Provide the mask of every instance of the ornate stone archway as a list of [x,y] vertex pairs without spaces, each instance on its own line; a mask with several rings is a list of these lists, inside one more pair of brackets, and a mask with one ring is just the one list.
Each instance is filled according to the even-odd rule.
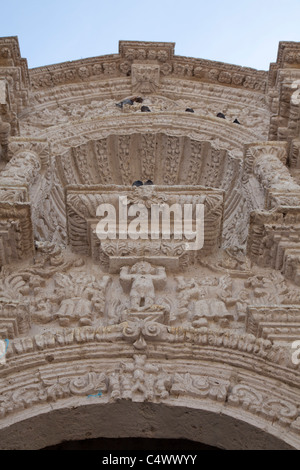
[[[0,357],[0,448],[40,448],[68,440],[102,437],[184,438],[223,448],[300,448],[299,364],[291,343],[300,339],[300,274],[299,98],[299,43],[280,43],[277,63],[267,72],[174,55],[173,43],[152,43],[120,42],[119,54],[28,70],[26,60],[21,58],[17,38],[0,38],[0,263],[0,340],[8,340],[8,350]],[[142,203],[148,210],[153,203],[204,205],[204,245],[196,251],[185,250],[185,243],[174,238],[99,240],[96,234],[98,205],[110,203],[119,212],[119,196],[125,197],[129,206]],[[155,185],[132,187],[133,181],[151,179]]]

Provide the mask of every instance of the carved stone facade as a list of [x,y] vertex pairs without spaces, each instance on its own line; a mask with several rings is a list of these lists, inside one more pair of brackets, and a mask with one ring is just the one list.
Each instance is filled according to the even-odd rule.
[[[204,60],[175,56],[173,43],[120,41],[119,53],[28,70],[26,59],[21,58],[18,39],[0,38],[0,380],[0,449],[38,449],[68,440],[102,437],[184,438],[227,449],[300,449],[300,360],[295,360],[294,342],[300,339],[300,43],[280,43],[277,62],[267,72]],[[100,205],[110,206],[116,215],[126,210],[130,221],[134,206],[145,212],[148,221],[152,206],[189,206],[193,215],[200,204],[203,208],[203,244],[192,250],[187,249],[188,239],[178,239],[174,230],[168,239],[159,236],[134,239],[123,235],[121,222],[116,226],[116,238],[100,239],[98,229]],[[152,180],[153,185],[132,186],[135,180]]]

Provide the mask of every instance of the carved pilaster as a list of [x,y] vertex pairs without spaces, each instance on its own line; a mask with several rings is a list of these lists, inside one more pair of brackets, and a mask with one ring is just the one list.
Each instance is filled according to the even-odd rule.
[[269,94],[271,99],[271,104],[272,114],[270,124],[269,140],[285,140],[290,142],[292,139],[299,136],[299,127],[300,105],[299,97],[300,75],[300,44],[295,42],[280,42],[278,52],[277,64],[271,64],[269,76],[270,80]]
[[[256,200],[260,191],[262,198],[259,208],[271,209],[278,206],[300,206],[300,187],[293,178],[285,164],[287,160],[287,144],[276,142],[266,142],[268,143],[252,144],[246,147],[244,165],[244,174],[243,178],[244,184],[248,186],[248,191],[251,195],[253,200]],[[257,202],[253,202],[253,207],[257,207]],[[258,185],[259,191],[255,190]]]
[[0,157],[2,161],[8,161],[8,155],[7,149],[8,139],[10,135],[14,136],[19,134],[19,128],[18,115],[23,108],[28,105],[29,99],[28,95],[30,86],[27,60],[21,58],[18,40],[17,37],[0,38]]
[[[8,146],[8,152],[10,159],[0,174],[0,204],[3,209],[0,215],[1,222],[3,229],[1,236],[2,251],[1,264],[5,264],[12,261],[23,259],[32,255],[34,251],[33,242],[34,237],[33,232],[33,227],[37,221],[37,212],[40,207],[43,196],[40,192],[41,173],[47,168],[49,156],[47,142],[38,140],[36,141],[29,141],[18,139],[13,139]],[[11,249],[10,244],[15,248]]]
[[253,334],[257,337],[259,337],[273,341],[285,342],[290,343],[299,339],[300,335],[300,312],[299,305],[284,305],[280,306],[265,306],[253,307],[255,306],[248,307],[248,312],[246,328],[247,332]]
[[270,267],[274,269],[281,270],[285,277],[300,285],[300,207],[280,207],[275,211],[255,211],[251,213],[248,243],[248,254],[255,262],[261,266]]

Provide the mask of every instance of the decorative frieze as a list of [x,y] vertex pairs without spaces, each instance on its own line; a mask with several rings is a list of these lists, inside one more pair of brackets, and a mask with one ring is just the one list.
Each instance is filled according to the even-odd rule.
[[193,59],[174,56],[175,43],[163,43],[120,41],[119,46],[119,54],[99,57],[50,66],[46,68],[41,67],[30,71],[30,75],[32,86],[36,90],[74,82],[99,79],[110,77],[134,75],[136,72],[134,68],[135,64],[157,67],[163,76],[169,76],[173,74],[176,77],[192,78],[202,81],[227,86],[239,87],[261,93],[265,92],[267,80],[267,72],[259,71],[249,68],[232,65],[200,59]]

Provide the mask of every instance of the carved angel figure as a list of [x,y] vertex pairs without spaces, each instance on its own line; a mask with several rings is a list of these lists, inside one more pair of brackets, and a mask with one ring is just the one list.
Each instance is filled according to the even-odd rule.
[[110,276],[104,276],[100,281],[93,276],[88,276],[80,274],[76,276],[69,276],[60,274],[56,276],[56,294],[61,301],[59,310],[57,314],[58,319],[61,326],[67,326],[74,321],[79,321],[79,326],[87,325],[91,325],[94,319],[96,313],[102,315],[104,310],[105,302],[105,291],[111,279]]
[[120,282],[131,284],[130,295],[131,308],[136,309],[145,309],[150,307],[154,304],[155,298],[155,287],[163,286],[166,279],[165,267],[152,267],[150,263],[142,261],[131,267],[126,266],[121,268],[120,275]]
[[235,303],[235,301],[231,296],[231,291],[232,285],[230,277],[224,276],[219,279],[217,278],[208,278],[198,281],[194,279],[186,280],[180,275],[176,279],[178,284],[177,289],[180,292],[179,296],[180,306],[185,308],[187,315],[190,309],[193,313],[192,321],[194,326],[203,325],[202,319],[215,320],[222,318],[232,318],[233,314],[226,309]]

